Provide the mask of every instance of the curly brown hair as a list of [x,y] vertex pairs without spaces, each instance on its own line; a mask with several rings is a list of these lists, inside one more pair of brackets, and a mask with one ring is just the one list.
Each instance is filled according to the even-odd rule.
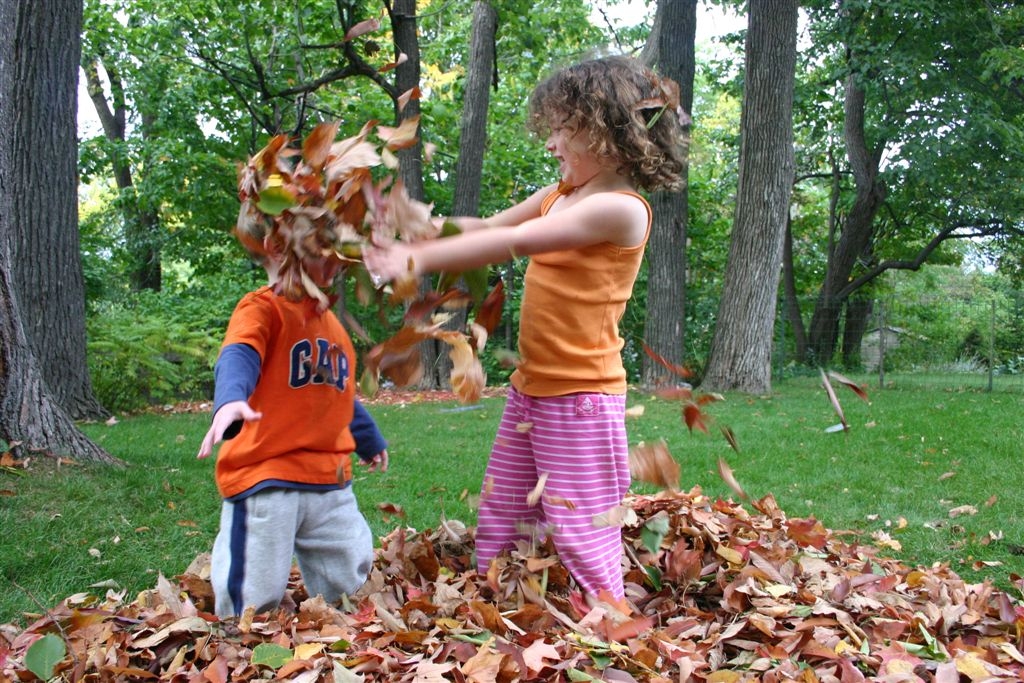
[[663,78],[634,58],[623,56],[611,56],[584,61],[559,70],[538,85],[530,97],[528,128],[541,137],[547,137],[553,127],[564,127],[575,131],[586,130],[591,151],[598,155],[610,157],[617,162],[619,172],[630,177],[636,186],[645,190],[678,189],[684,184],[683,172],[688,137],[680,119],[686,116],[678,106],[678,85],[669,79]]

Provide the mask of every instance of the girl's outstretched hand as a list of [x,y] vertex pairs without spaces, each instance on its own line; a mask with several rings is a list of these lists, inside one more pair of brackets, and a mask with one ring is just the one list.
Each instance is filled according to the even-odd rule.
[[236,422],[258,420],[262,418],[262,413],[254,411],[246,401],[233,401],[224,404],[215,414],[210,428],[204,437],[197,455],[199,459],[208,457],[212,452],[215,445],[223,440],[225,432]]
[[413,250],[406,244],[399,242],[392,242],[386,245],[375,245],[364,248],[363,255],[363,262],[375,285],[380,285],[407,276],[414,274]]

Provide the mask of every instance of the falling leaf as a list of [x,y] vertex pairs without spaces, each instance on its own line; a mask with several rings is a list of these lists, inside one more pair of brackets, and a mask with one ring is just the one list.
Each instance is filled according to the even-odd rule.
[[645,407],[643,404],[639,404],[626,409],[625,414],[627,418],[637,418],[643,416],[645,411]]
[[494,333],[501,321],[504,304],[504,285],[503,280],[498,280],[494,287],[480,304],[475,316],[475,322],[481,325],[490,334]]
[[706,417],[699,404],[692,402],[688,402],[683,405],[683,411],[684,421],[688,428],[691,432],[695,429],[704,433],[708,433],[708,429],[705,418]]
[[643,347],[646,354],[660,365],[668,370],[673,374],[685,379],[691,377],[693,373],[688,369],[683,366],[670,362],[661,355],[657,353],[644,342]]
[[832,406],[840,420],[841,430],[836,427],[830,427],[827,431],[841,431],[847,429],[848,425],[842,408],[829,380],[829,378],[824,369],[819,369],[823,386]]
[[720,457],[718,460],[718,472],[720,477],[729,487],[737,495],[742,499],[747,500],[748,496],[738,482],[735,477],[732,470],[724,459]]
[[642,442],[631,448],[629,452],[629,462],[630,474],[633,479],[671,490],[678,490],[681,471],[679,464],[671,455],[664,439],[650,445]]
[[405,514],[403,507],[394,503],[382,502],[377,505],[377,508],[382,512],[386,514],[404,518]]
[[322,168],[327,159],[339,129],[339,122],[331,122],[318,124],[303,141],[302,154],[304,161],[316,170]]
[[350,41],[360,36],[379,30],[380,26],[379,20],[375,18],[371,18],[357,23],[350,28],[346,33],[344,38],[346,42]]
[[669,519],[666,514],[659,512],[646,521],[643,526],[642,537],[643,543],[649,552],[655,552],[660,548],[662,541],[670,528]]
[[723,435],[726,439],[730,446],[736,453],[740,453],[738,442],[732,429],[726,426],[719,427]]
[[[592,518],[592,523],[595,528],[614,527],[620,527],[636,523],[636,516],[633,510],[627,506],[618,505],[611,508],[603,513],[600,513]],[[567,509],[575,509],[575,504],[570,501],[565,501]]]
[[527,496],[527,506],[534,507],[539,503],[549,474],[548,472],[541,473],[535,486]]
[[829,371],[828,376],[850,389],[860,398],[865,402],[870,403],[868,396],[861,385],[834,371]]

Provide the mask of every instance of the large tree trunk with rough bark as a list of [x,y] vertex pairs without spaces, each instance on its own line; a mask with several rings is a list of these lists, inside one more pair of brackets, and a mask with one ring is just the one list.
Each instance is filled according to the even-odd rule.
[[744,99],[742,104],[740,164],[736,211],[717,322],[702,387],[711,390],[735,390],[755,394],[770,393],[772,345],[783,244],[794,175],[792,116],[795,70],[798,0],[764,0],[750,4],[746,51]]
[[[77,249],[75,110],[79,31],[82,14],[81,2],[41,3],[31,0],[6,0],[0,4],[0,438],[17,458],[40,454],[108,462],[116,461],[79,431],[43,376],[44,364],[58,364],[51,374],[55,386],[75,382],[77,373],[85,373],[84,310],[82,275]],[[38,321],[42,308],[21,309],[18,298],[36,302],[39,297],[51,297],[58,314],[75,320]],[[31,275],[18,295],[14,281],[11,245],[18,244],[18,259],[38,258],[37,262],[18,270]],[[33,321],[32,330],[46,353],[37,360],[23,325],[23,309]],[[57,306],[67,298],[78,300],[81,306]],[[49,337],[53,335],[78,336],[73,340]],[[74,250],[74,259],[68,259],[69,248]]]
[[[644,341],[657,355],[676,365],[685,365],[685,319],[687,262],[688,192],[685,186],[677,192],[656,192],[651,197],[654,221],[647,251],[648,268],[647,305],[644,333]],[[692,110],[695,61],[696,0],[659,0],[650,40],[641,58],[655,67],[660,74],[676,81],[680,87],[680,104],[688,114]],[[678,381],[679,377],[668,377],[664,366],[646,354],[643,358],[641,383],[648,387]]]
[[[14,457],[20,459],[37,454],[111,463],[119,462],[80,432],[71,418],[50,394],[43,380],[40,367],[30,350],[22,327],[16,298],[12,289],[9,253],[5,242],[0,239],[0,440],[5,441]],[[0,178],[0,192],[4,189],[4,173]]]
[[95,398],[89,376],[86,355],[84,279],[79,248],[77,186],[77,88],[82,10],[81,0],[66,0],[51,3],[5,0],[0,9],[0,35],[4,60],[0,76],[0,167],[4,183],[0,196],[0,238],[7,241],[12,292],[24,317],[19,321],[51,397],[75,419],[106,417],[107,413]]

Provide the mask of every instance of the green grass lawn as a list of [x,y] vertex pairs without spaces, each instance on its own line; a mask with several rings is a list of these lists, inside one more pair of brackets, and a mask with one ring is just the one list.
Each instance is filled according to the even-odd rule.
[[[969,581],[987,577],[1006,588],[1010,574],[1024,575],[1024,512],[1020,503],[1024,469],[1020,459],[1024,434],[1024,394],[876,389],[866,377],[870,405],[843,387],[835,388],[851,428],[848,432],[826,433],[839,420],[818,380],[800,379],[777,384],[771,397],[730,396],[707,407],[713,420],[709,434],[687,432],[678,403],[633,393],[628,405],[645,407],[642,415],[629,420],[630,443],[663,439],[682,468],[682,488],[700,486],[710,497],[737,498],[717,473],[719,457],[727,462],[741,486],[753,499],[772,494],[790,517],[814,516],[830,529],[858,531],[863,543],[873,543],[872,534],[885,533],[903,549],[887,553],[910,564],[946,562]],[[0,469],[0,577],[0,622],[25,622],[24,613],[39,613],[71,594],[125,590],[129,597],[154,585],[158,574],[180,574],[198,553],[210,550],[217,527],[219,500],[213,480],[213,460],[197,461],[194,454],[210,420],[204,413],[125,417],[113,425],[91,424],[82,426],[91,437],[129,465],[117,468],[33,461],[26,471]],[[474,523],[473,505],[504,399],[490,398],[468,407],[449,402],[414,401],[403,405],[368,405],[390,442],[391,470],[381,475],[356,468],[356,494],[376,535],[381,536],[401,525],[422,529],[436,526],[443,517]],[[735,433],[740,452],[733,451],[718,429],[727,426]],[[636,485],[637,492],[654,492],[648,485]]]

